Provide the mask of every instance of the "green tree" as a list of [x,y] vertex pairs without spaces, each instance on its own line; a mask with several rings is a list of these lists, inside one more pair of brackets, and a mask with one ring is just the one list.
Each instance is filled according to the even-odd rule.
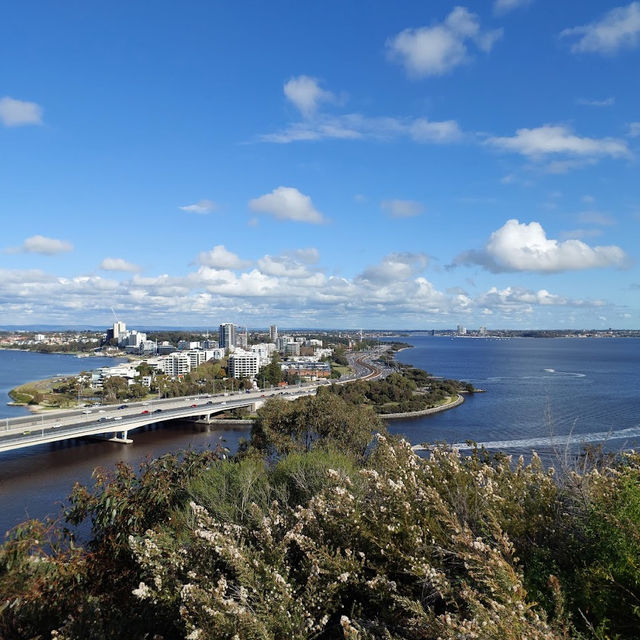
[[103,383],[103,399],[108,402],[114,402],[128,397],[128,381],[123,377],[117,376],[113,376],[106,379]]
[[280,358],[278,354],[274,352],[271,362],[260,369],[256,377],[256,378],[263,388],[270,386],[275,386],[283,380],[282,370],[280,364]]
[[340,398],[332,394],[303,397],[291,402],[279,398],[268,401],[257,413],[257,418],[252,428],[251,443],[253,447],[270,455],[282,456],[294,451],[308,451],[316,446],[331,445],[358,455],[363,455],[374,433],[384,431],[382,423],[369,407],[358,407],[350,405]]

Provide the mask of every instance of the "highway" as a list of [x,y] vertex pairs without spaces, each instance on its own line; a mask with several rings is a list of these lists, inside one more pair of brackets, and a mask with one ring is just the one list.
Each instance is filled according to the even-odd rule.
[[59,411],[32,416],[5,419],[0,429],[0,452],[88,435],[111,434],[118,442],[129,442],[127,431],[150,424],[175,419],[199,417],[209,418],[213,414],[236,408],[262,404],[267,399],[277,396],[292,400],[303,395],[314,394],[318,385],[314,384],[285,389],[263,390],[248,393],[242,392],[163,399],[119,405],[100,405],[82,410]]
[[[289,400],[305,395],[315,394],[317,387],[329,381],[322,381],[292,387],[246,392],[207,394],[185,397],[159,399],[137,402],[128,402],[118,405],[96,405],[80,409],[48,411],[35,415],[4,419],[0,421],[0,452],[83,436],[104,435],[123,443],[129,443],[128,431],[150,424],[176,419],[202,417],[208,420],[214,414],[241,407],[258,407],[267,399],[279,396]],[[382,348],[347,354],[353,373],[339,379],[338,384],[343,384],[358,380],[374,380],[387,376],[394,370],[379,362],[380,355],[386,350]]]

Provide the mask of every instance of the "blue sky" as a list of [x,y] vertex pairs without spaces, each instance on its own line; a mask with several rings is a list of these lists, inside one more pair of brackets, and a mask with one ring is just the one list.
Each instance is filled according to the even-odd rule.
[[501,0],[460,4],[437,2],[367,2],[107,3],[18,3],[5,10],[0,27],[0,210],[3,222],[0,244],[0,324],[109,324],[112,306],[131,325],[214,326],[224,320],[254,326],[438,328],[451,326],[634,328],[640,327],[640,172],[640,2]]

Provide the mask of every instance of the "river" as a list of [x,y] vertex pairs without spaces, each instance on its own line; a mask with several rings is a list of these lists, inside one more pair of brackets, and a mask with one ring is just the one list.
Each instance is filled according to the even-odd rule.
[[[467,380],[487,392],[468,397],[459,408],[429,416],[389,422],[389,431],[403,434],[413,443],[440,441],[459,444],[469,439],[518,455],[535,449],[548,456],[564,451],[566,435],[573,434],[585,442],[606,440],[608,449],[636,447],[640,444],[640,339],[512,339],[508,340],[411,336],[398,338],[414,346],[397,354],[398,361],[418,366],[436,375]],[[57,513],[75,482],[90,483],[95,466],[112,467],[119,459],[135,466],[144,460],[187,447],[197,448],[214,447],[220,442],[234,452],[241,438],[248,436],[248,429],[223,430],[214,426],[204,427],[184,422],[149,428],[131,433],[134,442],[130,445],[91,440],[77,440],[34,447],[0,455],[0,534],[27,518]],[[97,359],[78,359],[68,356],[0,351],[0,358],[12,357],[0,361],[0,393],[29,380],[101,366]],[[15,415],[2,406],[0,415]]]

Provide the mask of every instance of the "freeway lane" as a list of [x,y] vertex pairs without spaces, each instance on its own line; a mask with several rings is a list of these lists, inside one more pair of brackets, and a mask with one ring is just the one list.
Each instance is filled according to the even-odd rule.
[[[238,407],[244,407],[262,402],[270,397],[279,396],[292,400],[299,396],[315,394],[317,387],[324,382],[314,382],[284,391],[279,389],[254,391],[247,393],[208,395],[160,399],[144,402],[128,403],[120,406],[104,405],[78,410],[48,412],[33,416],[5,419],[0,426],[0,452],[79,437],[104,434],[123,434],[118,441],[129,442],[126,432],[146,425],[175,419],[208,416]],[[339,381],[344,384],[358,379],[373,380],[389,374],[392,370],[379,362],[380,350],[350,354],[349,359],[354,373]]]
[[[158,399],[141,402],[127,402],[122,410],[115,405],[95,405],[89,408],[47,412],[25,417],[7,418],[0,421],[0,439],[12,432],[19,433],[31,429],[46,429],[77,424],[86,424],[92,421],[93,417],[100,418],[112,418],[136,415],[145,410],[153,411],[158,408],[165,410],[172,408],[181,408],[188,404],[201,404],[208,402],[219,404],[239,398],[246,400],[254,400],[286,393],[291,394],[296,392],[291,389],[285,391],[275,389],[271,390],[261,390],[249,393],[241,392],[211,395],[205,394],[198,396]],[[311,385],[301,385],[300,390],[315,389],[317,384]]]
[[207,396],[173,398],[127,405],[126,409],[105,406],[94,413],[75,412],[72,416],[51,419],[48,415],[46,422],[43,416],[32,417],[30,424],[21,419],[17,425],[10,420],[4,430],[0,430],[0,452],[78,437],[102,434],[117,434],[155,423],[174,419],[207,416],[239,407],[246,407],[274,396],[280,396],[290,399],[315,393],[317,385],[306,385],[285,392],[277,390],[224,395],[214,398]]

